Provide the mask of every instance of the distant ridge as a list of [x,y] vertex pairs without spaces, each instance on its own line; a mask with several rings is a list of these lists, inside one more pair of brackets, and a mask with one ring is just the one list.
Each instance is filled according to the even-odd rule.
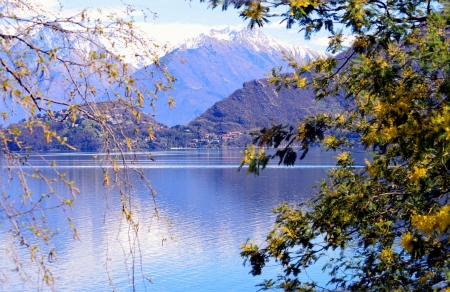
[[309,89],[283,89],[277,92],[275,87],[269,85],[267,78],[245,82],[243,87],[237,90],[228,97],[223,100],[216,103],[205,112],[187,125],[193,129],[197,129],[201,131],[213,133],[225,133],[235,131],[241,131],[245,132],[249,130],[256,129],[273,124],[297,125],[297,120],[302,120],[306,116],[312,116],[320,112],[329,113],[340,113],[342,110],[341,98],[325,99],[320,101],[316,101],[313,91]]

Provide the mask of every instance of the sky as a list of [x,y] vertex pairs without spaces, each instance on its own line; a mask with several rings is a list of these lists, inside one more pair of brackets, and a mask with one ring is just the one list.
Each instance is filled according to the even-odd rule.
[[[135,15],[135,25],[137,25],[146,32],[148,36],[162,43],[169,43],[174,46],[187,38],[195,37],[212,29],[223,29],[227,27],[240,28],[245,28],[248,23],[240,18],[238,10],[230,8],[228,11],[223,12],[220,7],[213,10],[209,9],[207,3],[202,3],[198,0],[188,1],[190,0],[127,0],[125,3],[134,5],[136,11],[132,13]],[[277,18],[263,28],[264,32],[275,39],[289,43],[302,43],[314,49],[318,50],[325,51],[327,45],[328,39],[327,35],[321,34],[314,36],[308,41],[305,40],[302,32],[298,32],[299,28],[294,28],[287,30],[284,23],[279,23],[282,18]],[[94,12],[98,8],[105,10],[124,10],[124,2],[119,0],[59,0],[63,6],[63,10],[67,13],[79,11],[84,8],[92,8]],[[50,9],[55,9],[59,6],[57,0],[39,0],[39,3]],[[149,17],[144,22],[141,11],[147,9],[156,13],[157,18]]]

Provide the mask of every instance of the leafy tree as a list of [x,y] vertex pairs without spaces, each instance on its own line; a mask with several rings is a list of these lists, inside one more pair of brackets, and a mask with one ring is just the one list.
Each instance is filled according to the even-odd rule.
[[[7,127],[0,127],[2,161],[5,171],[1,185],[0,206],[0,225],[3,230],[9,230],[8,248],[15,271],[25,278],[31,277],[22,264],[29,259],[35,264],[35,273],[52,288],[55,280],[47,264],[55,257],[55,250],[49,250],[49,244],[56,232],[49,225],[45,215],[48,209],[59,208],[66,210],[71,207],[79,192],[71,179],[54,167],[54,177],[45,176],[38,166],[33,166],[27,159],[33,149],[23,145],[28,136],[48,144],[58,144],[66,150],[77,150],[64,136],[58,136],[52,125],[63,130],[65,121],[70,120],[72,128],[82,119],[94,121],[101,134],[105,156],[97,161],[103,170],[105,188],[113,184],[121,197],[123,218],[130,228],[130,255],[134,260],[138,225],[136,220],[138,215],[132,208],[131,184],[132,172],[137,172],[147,186],[151,197],[156,194],[143,173],[126,162],[125,152],[135,149],[122,127],[109,125],[106,121],[118,103],[135,115],[136,120],[140,121],[140,111],[135,110],[145,103],[153,104],[156,92],[170,89],[174,80],[167,70],[165,64],[158,57],[167,49],[153,42],[134,25],[132,13],[136,8],[128,5],[121,11],[82,10],[78,13],[70,15],[62,9],[47,11],[34,0],[0,0],[0,111],[5,123],[13,123]],[[128,63],[153,63],[156,70],[140,77],[150,80],[155,86],[144,91],[138,89],[141,81],[132,76],[133,68]],[[42,179],[48,188],[42,196],[33,193],[28,182],[34,179]],[[9,181],[13,178],[21,182],[21,195],[11,194],[8,190]],[[68,192],[57,193],[52,186],[59,181],[66,186]],[[17,115],[26,119],[25,127],[19,127],[14,124]],[[67,214],[68,224],[77,238],[76,226],[72,224],[71,218]],[[81,139],[94,139],[94,131],[90,137],[77,137]],[[100,106],[96,101],[111,101]],[[147,134],[152,138],[153,132],[150,127]],[[79,142],[81,148],[90,141]],[[23,250],[29,251],[23,260]],[[141,12],[153,15],[150,11]],[[118,155],[111,153],[114,149]]]
[[[426,291],[450,289],[450,206],[449,202],[450,180],[450,100],[449,7],[447,1],[385,0],[309,0],[207,1],[213,8],[222,5],[223,9],[230,7],[241,9],[240,17],[251,20],[248,27],[261,26],[271,18],[278,17],[291,29],[298,25],[308,39],[321,30],[329,33],[329,57],[300,64],[289,57],[293,74],[283,76],[279,70],[273,70],[270,80],[275,85],[300,89],[309,86],[314,88],[317,99],[332,98],[344,92],[348,105],[343,112],[333,116],[321,114],[298,123],[297,129],[278,126],[260,131],[245,153],[243,164],[249,164],[248,173],[257,173],[265,167],[271,158],[278,158],[280,163],[291,165],[295,163],[299,153],[301,160],[312,144],[319,144],[327,149],[337,151],[337,167],[329,170],[327,179],[318,186],[318,196],[308,203],[295,206],[282,205],[275,209],[277,216],[276,223],[263,246],[248,242],[242,246],[242,255],[251,265],[253,275],[259,275],[269,261],[280,263],[283,273],[276,279],[265,280],[263,289],[277,288],[288,291],[311,290],[317,288],[315,281],[301,281],[298,276],[309,266],[321,259],[325,261],[324,271],[331,275],[328,288],[342,290],[415,290]],[[355,165],[351,152],[361,147],[372,155],[361,168]],[[279,147],[282,142],[288,145],[271,155],[264,152],[264,146]],[[351,35],[351,45],[347,48],[343,44],[345,35]]]

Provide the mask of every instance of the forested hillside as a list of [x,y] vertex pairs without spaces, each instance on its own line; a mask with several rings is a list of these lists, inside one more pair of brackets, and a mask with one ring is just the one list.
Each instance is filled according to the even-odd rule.
[[[119,102],[100,102],[80,105],[81,109],[86,111],[86,114],[80,113],[75,120],[69,111],[57,111],[52,116],[46,115],[38,115],[33,123],[26,120],[13,124],[8,127],[10,133],[20,130],[23,143],[16,143],[13,138],[9,143],[10,149],[16,151],[23,150],[29,148],[34,151],[61,151],[66,150],[93,151],[101,151],[104,147],[103,133],[98,122],[92,120],[87,117],[89,113],[95,111],[103,115],[104,123],[113,131],[117,133],[121,133],[130,138],[130,141],[136,149],[149,149],[152,145],[152,132],[166,127],[157,122],[152,118],[138,110],[134,108],[133,111],[138,111],[138,119],[130,108]],[[45,132],[56,132],[57,139],[50,138],[51,135],[45,135]],[[126,147],[127,141],[123,140],[121,144]]]
[[235,131],[247,131],[252,129],[256,129],[273,124],[296,125],[298,120],[306,116],[312,116],[320,112],[332,114],[342,112],[342,105],[339,98],[331,100],[317,101],[314,98],[314,94],[311,89],[295,90],[291,90],[283,89],[277,92],[275,86],[270,86],[265,78],[244,83],[243,88],[237,90],[227,98],[216,103],[204,113],[189,123],[189,126],[206,132],[223,133]]

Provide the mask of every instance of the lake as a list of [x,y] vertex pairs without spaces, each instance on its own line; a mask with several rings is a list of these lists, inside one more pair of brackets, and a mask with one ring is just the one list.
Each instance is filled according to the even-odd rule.
[[[130,277],[134,260],[137,291],[255,291],[260,288],[254,287],[266,278],[274,278],[279,270],[273,262],[260,276],[254,277],[249,274],[250,268],[244,265],[239,253],[239,246],[250,238],[257,243],[263,243],[275,219],[271,209],[283,202],[297,203],[308,200],[314,193],[313,186],[326,176],[326,169],[334,165],[333,153],[324,152],[317,148],[309,151],[308,155],[294,167],[287,168],[278,166],[275,161],[257,177],[245,175],[245,169],[237,173],[241,155],[239,149],[184,150],[158,151],[152,152],[153,161],[142,156],[140,165],[158,193],[156,200],[161,217],[157,220],[154,210],[154,204],[149,192],[136,179],[133,203],[139,214],[139,241],[132,252],[138,256],[132,258],[128,244],[130,233],[122,217],[122,211],[116,189],[108,190],[104,189],[102,170],[92,157],[94,153],[48,153],[41,156],[47,160],[56,162],[58,171],[66,173],[80,190],[80,194],[74,204],[74,210],[69,212],[80,239],[75,241],[65,214],[57,209],[44,211],[51,226],[60,230],[47,249],[55,248],[57,257],[50,265],[56,278],[55,290],[63,291],[132,291]],[[35,275],[20,277],[9,269],[13,267],[3,254],[0,263],[0,291],[20,291],[51,290]],[[310,277],[325,286],[328,277],[321,272],[322,265],[318,265],[300,277]],[[37,156],[31,156],[28,161],[40,166],[41,171],[49,177],[54,176],[51,167],[45,166]],[[8,225],[3,223],[0,227],[0,242],[3,248],[8,240]],[[42,181],[36,179],[29,182],[34,192],[40,194],[46,190]],[[3,188],[10,194],[18,196],[18,181],[14,180]],[[6,170],[2,167],[4,182]],[[56,184],[55,189],[62,188],[61,184]],[[22,261],[29,262],[29,258],[24,257]]]

